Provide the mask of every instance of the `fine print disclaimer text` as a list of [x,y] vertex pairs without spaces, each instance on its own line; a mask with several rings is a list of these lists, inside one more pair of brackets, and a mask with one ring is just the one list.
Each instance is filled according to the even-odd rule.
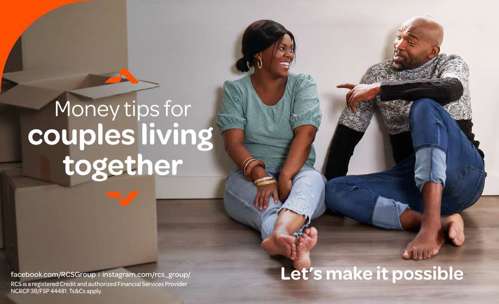
[[[22,273],[10,272],[11,279],[10,290],[10,294],[57,294],[62,295],[66,294],[95,295],[100,295],[104,292],[103,289],[108,288],[158,287],[164,288],[187,287],[191,276],[191,272],[150,272],[140,273],[107,271],[107,272],[92,273],[70,272],[42,273],[43,272],[31,273]],[[51,280],[43,281],[33,281],[32,280],[49,279]],[[31,280],[31,281],[21,281],[23,280]]]
[[377,265],[375,269],[362,269],[356,266],[339,269],[323,269],[311,267],[307,269],[286,271],[285,267],[281,267],[281,280],[286,281],[308,280],[347,281],[388,281],[394,284],[403,281],[460,281],[464,279],[464,273],[461,269],[457,269],[452,266],[446,267],[436,266],[426,269],[390,269]]

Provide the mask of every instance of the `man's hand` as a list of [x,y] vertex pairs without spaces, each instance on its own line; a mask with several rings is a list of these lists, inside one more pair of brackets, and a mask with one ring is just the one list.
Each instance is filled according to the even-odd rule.
[[292,187],[292,179],[285,176],[280,176],[278,182],[278,190],[279,200],[284,203],[287,198],[288,197]]
[[369,101],[375,98],[380,92],[380,83],[366,84],[358,84],[356,85],[347,83],[337,85],[337,88],[342,88],[349,89],[349,91],[346,95],[346,103],[348,107],[352,112],[356,111],[359,103]]

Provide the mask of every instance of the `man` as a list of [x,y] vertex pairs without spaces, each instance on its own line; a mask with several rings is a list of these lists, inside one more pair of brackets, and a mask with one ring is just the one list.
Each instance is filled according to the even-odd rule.
[[[419,232],[402,253],[402,258],[419,260],[433,257],[438,253],[446,237],[456,246],[462,246],[465,240],[463,219],[459,213],[473,204],[478,200],[483,189],[486,174],[484,170],[483,152],[479,150],[472,131],[470,96],[468,86],[469,68],[460,56],[440,54],[440,48],[443,38],[443,27],[427,17],[416,17],[407,21],[401,26],[394,44],[393,58],[370,67],[359,84],[342,84],[337,87],[349,89],[346,95],[347,105],[341,116],[332,141],[325,174],[329,181],[326,186],[326,203],[332,211],[352,218],[360,222],[388,229],[401,229]],[[384,172],[358,176],[345,176],[353,150],[362,137],[376,109],[380,111],[390,136],[394,158],[397,164],[391,169]]]

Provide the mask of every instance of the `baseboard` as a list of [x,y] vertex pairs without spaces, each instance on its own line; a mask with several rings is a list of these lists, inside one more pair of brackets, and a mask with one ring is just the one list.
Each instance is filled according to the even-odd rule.
[[486,181],[485,187],[483,193],[483,195],[499,195],[499,176],[497,175],[488,174]]
[[223,185],[225,180],[225,176],[202,176],[198,177],[192,176],[177,176],[175,177],[156,177],[156,193],[157,199],[204,199],[223,198]]
[[[223,198],[223,185],[225,178],[224,176],[205,176],[201,177],[185,176],[178,176],[176,177],[156,177],[156,194],[158,199],[204,199]],[[489,174],[487,177],[486,183],[483,195],[499,195],[499,176]]]

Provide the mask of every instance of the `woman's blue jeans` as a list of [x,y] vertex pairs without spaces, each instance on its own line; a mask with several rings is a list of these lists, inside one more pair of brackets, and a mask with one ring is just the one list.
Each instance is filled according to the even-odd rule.
[[[280,210],[286,209],[305,216],[305,224],[299,232],[309,225],[311,220],[318,217],[324,213],[326,209],[325,202],[325,178],[316,170],[305,165],[295,176],[292,180],[292,188],[288,197],[284,203],[275,200],[270,196],[268,207],[264,210],[257,209],[254,203],[257,191],[256,187],[253,183],[243,176],[241,170],[234,171],[226,178],[224,197],[224,206],[227,213],[231,218],[260,232],[263,240],[271,235]],[[267,168],[268,173],[278,179],[279,173],[276,169]]]
[[367,175],[349,176],[335,178],[326,183],[326,203],[328,208],[334,212],[351,218],[363,223],[387,229],[401,229],[400,216],[407,207],[419,212],[424,212],[421,190],[424,184],[428,182],[440,183],[444,186],[441,204],[441,215],[448,215],[460,212],[474,204],[480,197],[483,190],[486,176],[483,160],[475,147],[460,129],[457,123],[440,104],[430,99],[422,99],[414,101],[410,113],[410,128],[415,154],[386,171]]

